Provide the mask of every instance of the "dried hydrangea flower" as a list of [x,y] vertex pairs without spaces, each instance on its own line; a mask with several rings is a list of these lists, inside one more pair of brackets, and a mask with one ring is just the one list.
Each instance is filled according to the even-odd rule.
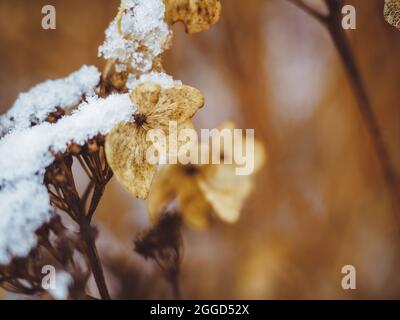
[[[266,161],[266,156],[264,147],[259,141],[255,141],[254,152],[254,170],[252,175],[237,175],[236,170],[238,166],[236,163],[228,164],[209,164],[167,165],[162,168],[155,178],[148,201],[149,212],[152,220],[157,221],[164,207],[175,199],[178,201],[184,220],[188,223],[197,227],[205,227],[208,223],[208,212],[211,208],[220,219],[228,223],[235,223],[238,219],[244,202],[249,195],[253,187],[254,181],[254,174],[260,170]],[[233,130],[234,126],[231,122],[226,122],[220,128]],[[233,152],[238,149],[243,150],[237,145],[238,141],[234,141]],[[227,157],[232,156],[221,150],[220,157]],[[204,148],[199,152],[204,152]]]
[[178,135],[181,130],[192,126],[190,120],[199,108],[204,105],[204,98],[200,91],[194,88],[182,85],[169,88],[163,88],[158,84],[149,82],[138,85],[132,92],[131,98],[137,109],[133,115],[133,121],[119,124],[107,135],[105,147],[107,160],[116,177],[132,194],[141,199],[147,198],[150,186],[154,175],[156,171],[157,166],[148,162],[146,158],[146,152],[152,143],[146,140],[146,136],[149,129],[161,129],[165,134],[167,138],[169,134],[169,125],[170,121],[176,121],[178,128]]
[[219,0],[164,0],[166,8],[166,20],[170,26],[171,25],[180,21],[185,24],[186,31],[190,34],[200,32],[208,29],[219,20],[221,13],[221,4]]
[[384,15],[386,21],[393,26],[400,30],[400,0],[385,0]]

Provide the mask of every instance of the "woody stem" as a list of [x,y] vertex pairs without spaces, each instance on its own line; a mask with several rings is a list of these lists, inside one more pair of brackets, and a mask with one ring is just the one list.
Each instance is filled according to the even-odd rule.
[[111,300],[105,280],[104,273],[99,257],[94,237],[92,235],[91,231],[90,222],[85,218],[80,221],[80,231],[85,242],[86,252],[87,257],[100,295],[103,300]]

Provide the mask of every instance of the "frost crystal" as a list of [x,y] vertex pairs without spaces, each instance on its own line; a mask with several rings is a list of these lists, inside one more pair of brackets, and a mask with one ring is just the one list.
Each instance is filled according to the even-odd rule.
[[69,116],[65,116],[56,123],[52,124],[44,122],[37,126],[14,130],[0,140],[0,155],[7,155],[0,158],[0,265],[8,264],[13,257],[25,257],[37,243],[35,231],[51,218],[52,210],[48,193],[43,183],[45,168],[53,162],[53,152],[64,152],[72,141],[81,145],[98,134],[107,134],[117,123],[128,121],[134,111],[134,108],[128,94],[123,95],[112,95],[105,99],[89,98],[87,102],[83,103]]
[[[152,69],[154,60],[162,54],[170,45],[171,33],[168,26],[164,21],[165,6],[162,0],[123,0],[121,3],[122,16],[115,19],[110,25],[106,31],[106,41],[99,49],[99,55],[102,55],[105,59],[118,61],[116,68],[117,72],[125,71],[127,67],[140,72],[148,72]],[[120,31],[118,25],[118,21],[120,21]]]
[[83,95],[90,96],[94,94],[94,89],[100,81],[100,74],[96,67],[92,66],[84,66],[78,71],[73,73],[69,76],[65,78],[56,80],[49,80],[34,87],[30,91],[20,94],[11,109],[4,115],[0,117],[0,136],[1,136],[15,129],[21,129],[30,127],[32,123],[38,124],[44,121],[48,115],[56,110],[56,106],[62,108],[75,105],[79,103]]
[[176,86],[182,85],[182,82],[178,80],[174,80],[171,76],[165,73],[153,72],[146,74],[141,75],[138,80],[134,76],[130,75],[127,82],[127,88],[132,89],[134,88],[141,83],[150,82],[156,83],[165,88],[170,88]]

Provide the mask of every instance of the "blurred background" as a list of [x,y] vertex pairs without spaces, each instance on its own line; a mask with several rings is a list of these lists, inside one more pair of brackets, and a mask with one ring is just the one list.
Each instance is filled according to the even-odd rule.
[[[352,91],[338,55],[326,30],[317,22],[286,0],[222,0],[223,9],[221,21],[209,31],[191,36],[186,35],[182,25],[176,25],[173,47],[167,54],[164,64],[168,73],[203,92],[206,98],[206,106],[194,117],[198,128],[213,128],[226,119],[236,120],[241,128],[254,128],[257,138],[264,142],[269,151],[269,163],[257,178],[255,191],[245,204],[240,221],[234,225],[224,225],[216,220],[207,230],[184,229],[184,257],[181,276],[182,296],[186,299],[340,299],[400,298],[400,243],[399,230],[371,141],[362,120]],[[104,39],[104,31],[117,12],[119,1],[99,0],[0,0],[0,113],[5,112],[21,92],[42,81],[66,76],[84,64],[96,64],[101,70],[105,62],[97,57],[97,49]],[[133,252],[133,240],[140,231],[149,227],[145,204],[133,198],[113,179],[94,218],[102,232],[98,242],[112,294],[125,299],[148,298],[171,298],[170,290],[156,267]],[[357,9],[357,30],[349,31],[348,36],[395,166],[400,169],[400,89],[400,33],[383,20],[383,0],[348,0]],[[57,30],[48,31],[41,29],[41,7],[47,4],[55,5],[57,12]],[[354,265],[357,271],[357,290],[342,290],[342,266]]]

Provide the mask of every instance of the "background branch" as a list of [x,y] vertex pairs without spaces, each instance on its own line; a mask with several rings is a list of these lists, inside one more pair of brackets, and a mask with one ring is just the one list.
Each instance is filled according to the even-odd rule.
[[342,0],[325,0],[325,4],[329,10],[329,15],[326,17],[313,9],[300,0],[287,0],[309,14],[323,24],[328,30],[338,52],[357,101],[357,105],[374,147],[384,179],[386,185],[389,192],[392,206],[399,228],[400,222],[400,189],[395,166],[390,156],[389,149],[385,142],[377,119],[373,109],[359,70],[352,52],[350,46],[349,42],[344,30],[341,25],[341,14]]

